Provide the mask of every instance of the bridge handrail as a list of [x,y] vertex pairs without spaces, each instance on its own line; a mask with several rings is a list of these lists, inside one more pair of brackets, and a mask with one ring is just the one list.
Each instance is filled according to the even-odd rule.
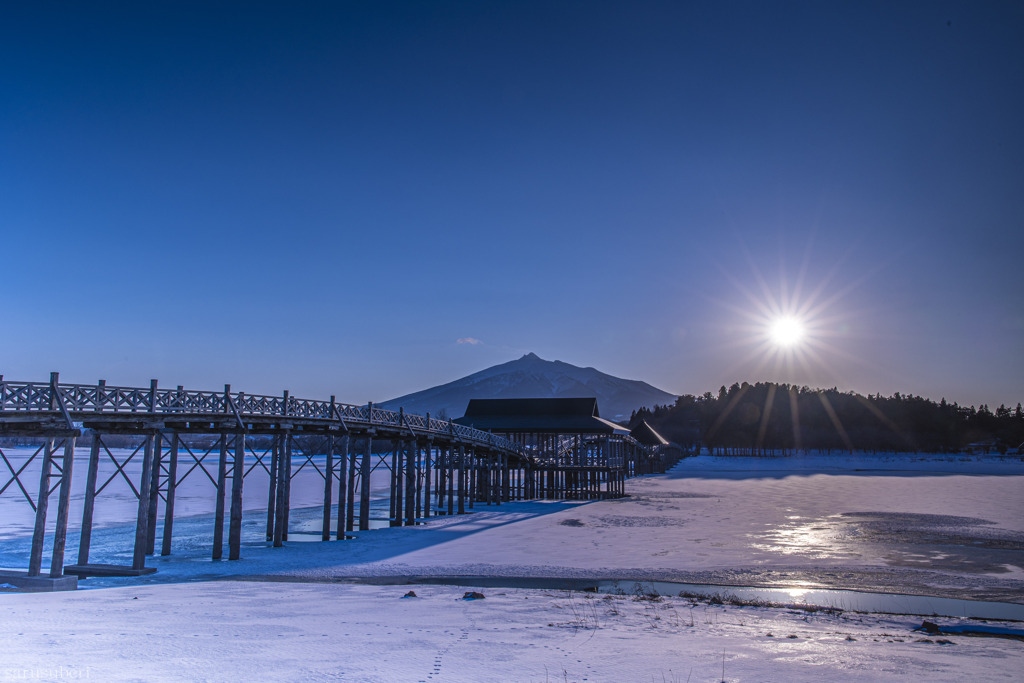
[[577,442],[576,437],[572,436],[563,437],[558,443],[556,452],[558,457],[566,457],[572,452],[578,443],[582,444],[589,442],[598,441],[609,438],[613,441],[620,442],[634,446],[642,452],[649,456],[654,456],[654,451],[650,448],[645,446],[630,435],[616,435],[608,437],[598,434],[592,435],[583,435],[581,439]]
[[525,453],[520,445],[487,432],[441,420],[383,409],[369,405],[361,406],[325,401],[298,398],[287,395],[273,396],[226,392],[158,388],[154,385],[148,388],[109,386],[105,384],[87,385],[60,383],[54,396],[54,386],[49,383],[13,382],[0,377],[0,413],[64,413],[57,406],[62,405],[71,416],[106,414],[145,413],[164,415],[218,415],[236,410],[243,419],[248,416],[308,419],[417,430],[432,435],[454,436],[473,444],[484,444],[519,455]]

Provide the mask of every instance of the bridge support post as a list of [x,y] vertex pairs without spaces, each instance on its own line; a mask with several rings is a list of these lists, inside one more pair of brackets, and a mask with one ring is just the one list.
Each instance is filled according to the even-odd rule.
[[424,453],[423,499],[422,516],[428,519],[431,515],[431,497],[432,491],[431,486],[433,473],[432,468],[433,452],[432,441],[428,438],[425,444]]
[[162,435],[158,433],[155,438],[154,459],[147,513],[147,536],[146,543],[148,555],[153,555],[155,551],[156,525],[158,513],[159,491],[159,486],[162,463],[162,450],[161,445]]
[[235,438],[235,451],[232,476],[232,492],[229,527],[229,560],[237,560],[240,556],[240,540],[242,517],[242,503],[245,449],[245,432],[239,432]]
[[146,546],[148,534],[148,513],[154,454],[154,444],[156,437],[155,432],[151,432],[146,438],[144,450],[143,464],[140,485],[136,531],[132,569],[141,570],[145,568]]
[[435,486],[434,494],[436,499],[434,509],[436,515],[443,515],[444,504],[447,488],[446,479],[447,463],[443,444],[439,444],[436,451],[437,455],[434,461],[435,467],[434,482]]
[[479,461],[476,452],[470,447],[468,454],[467,471],[468,475],[467,488],[467,503],[469,509],[474,509],[475,505],[475,500],[478,494],[479,488],[479,483],[478,479],[479,471]]
[[403,464],[401,454],[402,441],[392,440],[392,449],[390,465],[390,495],[389,526],[393,527],[402,525],[402,474]]
[[483,461],[484,489],[484,497],[488,506],[497,501],[498,476],[496,456],[492,453],[488,453],[486,457]]
[[413,510],[413,519],[416,520],[422,517],[422,508],[421,503],[423,486],[422,475],[423,477],[422,455],[418,440],[413,438],[410,442],[410,448],[412,452],[414,485]]
[[366,449],[362,456],[361,469],[361,481],[359,519],[359,530],[369,530],[370,498],[370,487],[371,469],[372,445],[373,439],[371,435],[367,435],[367,440]]
[[48,502],[52,463],[52,455],[54,443],[52,438],[48,438],[44,445],[42,465],[40,476],[40,483],[35,512],[35,521],[28,573],[29,577],[40,576],[41,568]]
[[[465,447],[460,444],[459,448],[458,477],[457,506],[458,514],[465,514],[466,472],[466,460]],[[451,503],[449,503],[449,514],[451,514]]]
[[455,451],[452,445],[448,443],[447,452],[447,507],[446,509],[447,515],[453,515],[455,512],[455,506],[454,502],[456,483],[456,474]]
[[97,478],[98,474],[99,453],[101,446],[101,437],[99,433],[93,433],[88,464],[81,531],[79,542],[78,565],[86,565],[89,561]]
[[417,512],[416,505],[416,495],[418,480],[416,469],[416,461],[418,457],[416,440],[409,440],[405,442],[405,525],[410,526],[415,525]]
[[171,435],[171,442],[168,467],[166,500],[165,502],[163,536],[162,542],[161,555],[166,556],[171,555],[171,544],[173,528],[174,508],[176,489],[178,452],[179,448],[179,436],[176,432]]
[[334,475],[334,436],[330,433],[326,438],[327,444],[324,477],[324,491],[321,541],[329,541],[330,537],[332,494]]
[[497,457],[499,457],[501,484],[501,490],[499,498],[499,504],[502,502],[507,502],[511,500],[511,480],[510,463],[507,455],[502,454]]
[[277,492],[280,464],[280,450],[281,438],[279,434],[273,437],[271,448],[271,461],[269,475],[269,484],[267,514],[266,541],[274,541],[275,537],[276,503]]
[[292,450],[293,438],[291,432],[287,432],[284,441],[283,462],[283,483],[279,481],[279,490],[280,492],[282,484],[284,488],[283,495],[279,502],[279,509],[283,517],[283,521],[281,531],[283,541],[287,541],[289,536],[290,516],[290,492],[293,474]]
[[345,531],[355,531],[355,505],[357,462],[358,455],[353,448],[349,453],[349,467],[347,485],[346,516]]
[[50,578],[59,578],[63,576],[64,558],[70,498],[70,487],[76,438],[69,435],[65,440],[63,459],[61,466],[61,481],[58,502],[58,508],[51,559],[50,572]]
[[346,433],[341,439],[341,451],[339,455],[338,488],[338,505],[336,539],[341,540],[345,539],[346,535],[346,509],[347,470],[349,451],[350,437]]
[[273,543],[274,547],[282,547],[284,542],[287,538],[287,526],[288,520],[287,509],[289,502],[288,482],[291,475],[291,447],[289,430],[284,430],[280,437],[277,477],[274,535]]
[[227,460],[227,437],[223,432],[220,436],[217,485],[215,504],[215,514],[212,559],[217,560],[221,559],[223,554],[223,538],[225,511]]

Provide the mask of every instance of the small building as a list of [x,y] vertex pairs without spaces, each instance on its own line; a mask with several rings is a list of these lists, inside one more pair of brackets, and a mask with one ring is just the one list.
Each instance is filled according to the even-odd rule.
[[660,460],[664,469],[673,465],[685,456],[685,451],[678,443],[670,442],[666,439],[645,421],[641,421],[638,425],[631,430],[630,435],[640,443],[649,448]]

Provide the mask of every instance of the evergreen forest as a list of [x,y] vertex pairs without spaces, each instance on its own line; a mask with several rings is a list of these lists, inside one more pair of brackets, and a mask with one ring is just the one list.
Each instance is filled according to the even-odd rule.
[[1024,453],[1024,415],[1020,402],[1012,409],[1002,405],[993,412],[986,404],[977,408],[896,393],[891,396],[868,395],[772,383],[741,383],[699,396],[683,395],[672,405],[642,408],[632,414],[630,428],[645,421],[668,440],[690,449],[703,446],[720,455],[784,455],[800,451],[934,452],[939,453],[975,452]]

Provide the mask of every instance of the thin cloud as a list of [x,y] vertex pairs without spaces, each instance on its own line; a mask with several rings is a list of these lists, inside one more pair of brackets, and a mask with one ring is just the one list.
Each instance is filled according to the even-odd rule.
[[463,344],[478,345],[482,343],[481,340],[475,338],[469,337],[465,337],[457,339],[457,344]]

